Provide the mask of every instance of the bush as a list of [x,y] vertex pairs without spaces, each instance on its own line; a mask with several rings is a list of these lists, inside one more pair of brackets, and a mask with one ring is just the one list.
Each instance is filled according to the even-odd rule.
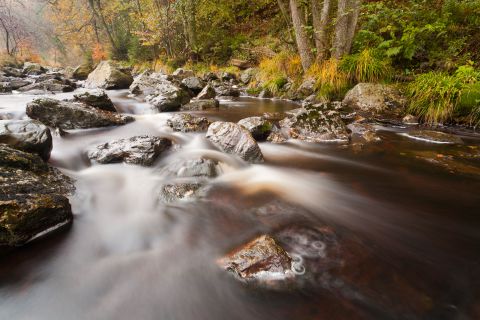
[[341,69],[349,74],[349,77],[356,82],[378,82],[390,79],[393,73],[389,58],[383,57],[376,51],[372,49],[365,49],[360,53],[348,56],[347,56],[342,60]]

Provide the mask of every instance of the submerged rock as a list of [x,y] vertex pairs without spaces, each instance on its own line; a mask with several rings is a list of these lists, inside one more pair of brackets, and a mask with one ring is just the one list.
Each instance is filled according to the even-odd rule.
[[173,164],[169,166],[167,170],[170,172],[173,177],[180,178],[214,178],[218,176],[220,172],[220,168],[218,166],[218,162],[210,159],[199,158],[199,159],[181,161]]
[[351,141],[354,143],[368,143],[381,141],[381,138],[377,135],[375,127],[373,124],[365,123],[355,122],[347,126],[351,133]]
[[148,166],[152,165],[159,156],[172,145],[171,141],[164,138],[144,136],[139,136],[126,139],[122,139],[102,144],[88,151],[87,155],[90,160],[95,163],[105,164],[118,163],[123,162],[129,164]]
[[264,160],[263,155],[257,143],[248,130],[238,124],[227,122],[215,122],[210,125],[206,136],[210,141],[224,152],[236,155],[246,161],[254,163],[263,162]]
[[385,114],[400,115],[406,105],[407,101],[398,89],[390,85],[367,83],[360,83],[348,92],[343,100],[343,104],[360,112],[371,114]]
[[203,194],[204,190],[203,188],[204,184],[202,183],[185,183],[180,182],[174,183],[164,185],[161,187],[159,197],[162,202],[167,203],[171,203],[176,202],[182,200],[187,200],[195,198]]
[[0,120],[0,143],[6,144],[15,149],[38,154],[42,159],[46,161],[50,158],[50,154],[53,146],[52,143],[52,136],[49,128],[48,128],[38,121],[32,120]]
[[73,192],[74,188],[70,179],[62,174],[57,170],[49,166],[37,155],[13,149],[4,144],[0,144],[0,247],[11,247],[23,245],[37,236],[51,232],[72,222],[73,218],[70,204],[67,197]]
[[132,83],[133,79],[130,73],[117,67],[113,62],[109,61],[102,61],[96,68],[92,73],[90,73],[85,84],[86,88],[98,88],[110,90],[113,89],[128,89]]
[[459,137],[454,135],[436,131],[424,130],[419,130],[417,131],[413,131],[403,134],[405,136],[412,139],[429,143],[440,144],[463,144],[463,140]]
[[211,99],[207,100],[193,100],[189,103],[182,106],[181,109],[183,111],[197,111],[214,110],[219,108],[220,104],[218,100],[214,99]]
[[408,125],[418,125],[419,123],[419,118],[415,116],[408,114],[410,115],[406,115],[402,120],[403,124]]
[[30,118],[38,120],[48,126],[65,130],[103,127],[123,125],[128,123],[134,121],[134,118],[93,108],[80,103],[64,101],[46,98],[41,98],[29,103],[26,110],[27,114]]
[[117,112],[113,103],[104,90],[96,90],[92,91],[86,92],[74,95],[74,98],[76,101],[84,103],[89,106],[106,111],[113,112]]
[[254,279],[268,280],[283,279],[294,276],[292,269],[292,260],[286,251],[276,243],[274,239],[267,235],[262,235],[243,246],[234,250],[222,258],[217,261],[218,265],[225,270],[232,272],[240,278],[245,280]]
[[251,133],[255,140],[262,141],[266,140],[272,131],[273,126],[272,123],[262,117],[250,117],[241,120],[237,123],[246,129]]
[[188,114],[176,114],[171,118],[167,120],[167,125],[171,127],[174,131],[187,132],[192,132],[207,131],[210,124],[210,122],[207,118],[203,117],[196,117],[192,115]]
[[347,143],[349,139],[348,133],[339,113],[331,108],[330,104],[320,104],[304,108],[293,110],[287,113],[289,116],[280,122],[280,126],[289,138],[310,142],[319,143]]

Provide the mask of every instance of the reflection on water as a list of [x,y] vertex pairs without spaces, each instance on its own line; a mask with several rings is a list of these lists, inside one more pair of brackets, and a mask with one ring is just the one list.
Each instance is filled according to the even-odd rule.
[[[75,131],[63,138],[55,137],[51,163],[76,179],[77,193],[72,200],[76,220],[71,230],[21,249],[0,260],[0,319],[398,319],[472,319],[480,306],[479,289],[480,209],[480,179],[474,176],[454,174],[410,156],[409,152],[429,150],[438,154],[451,151],[455,147],[414,142],[396,133],[399,129],[381,132],[383,142],[360,151],[339,146],[290,143],[285,145],[261,144],[266,160],[265,164],[248,166],[237,158],[219,152],[200,134],[181,134],[172,132],[166,125],[169,114],[151,114],[145,105],[126,98],[125,91],[111,93],[119,110],[136,114],[136,122],[117,128]],[[293,285],[280,291],[243,286],[215,265],[218,256],[262,233],[274,234],[303,268]],[[103,142],[142,134],[170,137],[179,147],[167,153],[151,168],[123,165],[90,166],[85,157],[87,148]],[[159,203],[157,196],[161,185],[170,181],[167,167],[183,159],[195,159],[201,157],[222,162],[222,174],[209,182],[209,192],[201,199],[166,205]],[[266,112],[279,112],[298,107],[290,103],[243,99],[222,103],[221,110],[201,113],[211,118],[232,121]],[[21,117],[28,98],[1,96],[0,100]],[[471,140],[467,144],[478,147],[478,140]]]

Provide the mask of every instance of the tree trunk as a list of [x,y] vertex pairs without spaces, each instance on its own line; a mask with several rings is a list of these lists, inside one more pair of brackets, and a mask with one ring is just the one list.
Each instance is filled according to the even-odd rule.
[[290,8],[292,19],[292,21],[295,33],[298,51],[301,58],[302,67],[305,71],[309,69],[313,62],[313,56],[309,39],[307,34],[305,30],[304,10],[300,6],[298,0],[290,0]]
[[361,0],[353,0],[352,7],[349,17],[347,37],[345,49],[345,54],[349,54],[351,50],[356,31],[361,8],[362,2]]
[[[117,50],[117,46],[114,40],[111,32],[101,11],[100,2],[99,0],[93,1],[95,0],[88,0],[89,5],[92,12],[96,19],[100,21],[104,28],[109,40],[112,47],[115,51]],[[95,4],[96,3],[99,8],[99,10],[96,9]]]
[[334,40],[332,49],[332,53],[333,57],[337,59],[341,59],[344,55],[346,50],[346,46],[348,27],[348,11],[347,0],[339,0],[338,3],[337,15],[337,19],[335,29]]
[[280,10],[288,26],[291,26],[292,22],[288,6],[289,6],[288,1],[289,0],[277,0]]
[[324,0],[322,8],[321,9],[318,0],[311,0],[312,19],[314,30],[314,34],[315,44],[317,51],[317,60],[320,61],[324,60],[327,56],[328,44],[328,32],[327,28],[330,15],[331,7],[331,0]]

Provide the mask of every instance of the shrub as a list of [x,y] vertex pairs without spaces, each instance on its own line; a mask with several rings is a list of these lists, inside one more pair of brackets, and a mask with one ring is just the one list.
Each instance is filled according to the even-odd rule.
[[342,60],[341,69],[349,74],[349,77],[356,82],[377,82],[390,79],[393,72],[389,58],[383,57],[373,49],[365,49],[361,52],[353,55],[347,56]]

